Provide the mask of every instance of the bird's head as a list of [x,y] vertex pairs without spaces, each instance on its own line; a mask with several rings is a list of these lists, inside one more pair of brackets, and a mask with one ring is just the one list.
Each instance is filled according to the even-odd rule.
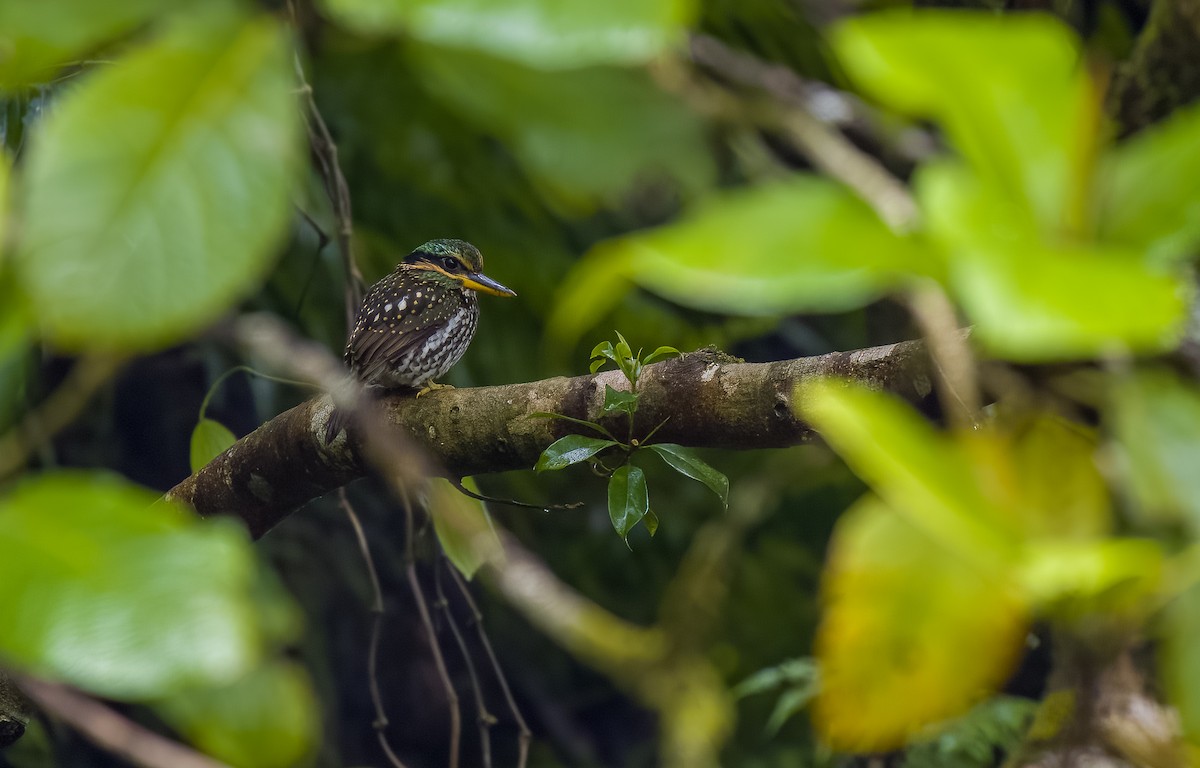
[[440,239],[430,241],[418,247],[403,260],[402,265],[414,270],[424,271],[429,279],[448,285],[458,284],[461,288],[501,296],[516,296],[515,292],[483,273],[483,257],[478,249],[465,241],[454,239]]

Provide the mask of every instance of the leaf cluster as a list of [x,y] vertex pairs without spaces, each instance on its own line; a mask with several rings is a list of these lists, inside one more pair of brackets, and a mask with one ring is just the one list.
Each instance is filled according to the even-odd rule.
[[638,452],[648,451],[655,454],[678,473],[702,483],[728,505],[728,478],[685,447],[671,443],[650,443],[663,424],[657,425],[643,436],[635,437],[635,419],[641,394],[637,386],[645,366],[670,355],[681,354],[674,347],[660,346],[644,357],[641,348],[635,353],[622,334],[617,331],[617,342],[605,341],[596,345],[591,352],[590,372],[594,374],[609,363],[613,363],[628,383],[628,391],[617,389],[606,383],[602,411],[606,414],[623,416],[627,425],[626,438],[621,440],[599,422],[575,419],[562,414],[544,413],[539,416],[564,420],[601,434],[600,438],[574,434],[558,439],[543,451],[535,466],[535,471],[555,471],[588,461],[594,471],[608,478],[608,509],[614,530],[628,543],[628,534],[639,523],[643,523],[652,537],[659,527],[659,517],[650,507],[645,472],[631,461]]

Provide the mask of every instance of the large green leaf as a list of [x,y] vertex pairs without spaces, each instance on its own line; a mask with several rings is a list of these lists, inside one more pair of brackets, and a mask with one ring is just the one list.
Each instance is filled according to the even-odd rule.
[[625,464],[618,468],[610,478],[608,486],[608,507],[613,528],[625,539],[634,526],[646,516],[649,510],[648,491],[644,473],[640,468],[630,464]]
[[1102,238],[1145,252],[1154,262],[1167,262],[1194,256],[1200,241],[1200,140],[1200,105],[1178,111],[1165,121],[1150,127],[1115,148],[1103,159],[1098,173],[1099,207],[1097,219],[1099,233]]
[[1023,362],[1037,362],[1089,358],[1115,352],[1160,352],[1175,347],[1183,333],[1189,297],[1188,286],[1181,273],[1149,269],[1134,251],[1028,243],[1019,248],[1004,249],[982,244],[974,250],[958,252],[953,264],[953,283],[956,295],[975,326],[974,336],[992,355]]
[[409,60],[430,93],[464,114],[504,142],[530,172],[555,197],[586,207],[596,199],[611,199],[629,191],[635,181],[653,175],[675,178],[687,190],[707,187],[716,175],[702,124],[695,115],[654,85],[644,71],[597,67],[547,72],[487,55],[414,45]]
[[685,25],[692,19],[695,4],[690,0],[613,0],[599,3],[586,0],[322,0],[323,8],[339,21],[362,31],[403,33],[426,42],[483,51],[543,68],[567,68],[600,63],[634,64],[647,61],[683,39]]
[[17,257],[20,276],[48,336],[59,345],[140,348],[166,345],[203,326],[250,289],[266,270],[289,214],[290,189],[299,156],[298,118],[286,34],[276,21],[262,18],[242,22],[223,16],[182,22],[156,41],[101,69],[63,96],[46,118],[32,144],[23,180],[23,224]]
[[1164,370],[1151,370],[1125,378],[1115,387],[1113,408],[1109,409],[1119,442],[1128,484],[1137,503],[1136,510],[1140,516],[1185,523],[1194,532],[1200,532],[1200,433],[1200,393],[1195,386]]
[[259,667],[230,685],[214,688],[192,689],[154,703],[154,708],[164,719],[204,752],[239,768],[285,768],[302,763],[317,744],[320,731],[318,706],[308,677],[301,667],[287,662],[275,661]]
[[1066,26],[1049,15],[1023,14],[1000,17],[992,14],[926,10],[915,12],[891,12],[852,18],[835,29],[831,37],[834,50],[850,77],[873,97],[894,108],[913,115],[939,119],[953,143],[983,179],[1029,209],[1049,232],[1081,223],[1086,200],[1087,169],[1097,127],[1089,118],[1089,88],[1085,67],[1080,65],[1077,40]]
[[618,445],[617,441],[576,435],[568,435],[557,440],[544,450],[540,456],[535,467],[536,472],[559,470],[588,459],[609,447]]
[[702,483],[716,494],[727,508],[728,505],[729,482],[726,476],[702,460],[692,451],[679,445],[668,443],[658,443],[644,446],[659,455],[666,463],[678,472]]
[[849,381],[827,380],[804,385],[797,390],[798,411],[887,504],[949,550],[983,564],[1007,565],[1016,554],[1016,539],[1000,525],[1001,515],[979,486],[974,468],[967,455],[899,399]]
[[0,580],[5,590],[5,610],[0,611],[0,654],[7,664],[47,677],[59,679],[106,696],[125,698],[161,697],[191,687],[226,684],[246,673],[262,658],[268,639],[258,617],[263,611],[252,547],[243,529],[228,519],[200,520],[186,510],[110,475],[62,472],[27,479],[0,500]]
[[1129,248],[1065,243],[1042,236],[1030,215],[995,187],[983,183],[962,164],[942,161],[923,168],[914,185],[931,235],[944,249],[952,290],[976,328],[974,336],[991,354],[1023,362],[1086,358],[1114,351],[1154,351],[1172,347],[1182,331],[1188,296],[1187,284],[1180,272],[1147,264],[1142,254]]
[[814,643],[821,673],[821,687],[813,707],[813,721],[822,737],[836,750],[882,752],[901,747],[909,736],[932,724],[960,714],[1006,679],[1020,653],[1027,630],[1028,614],[1018,590],[990,571],[950,551],[874,497],[866,497],[840,519],[833,538],[822,587],[823,615]]
[[[758,315],[797,311],[832,311],[858,307],[903,282],[907,274],[929,274],[933,267],[924,250],[912,240],[895,236],[867,205],[838,184],[813,176],[799,176],[792,180],[734,193],[713,200],[675,224],[601,245],[589,258],[624,272],[636,282],[683,304],[709,310],[739,314]],[[603,311],[607,306],[587,295],[594,289],[589,283],[574,281],[562,297],[562,306],[584,311]],[[574,317],[572,323],[585,326],[598,318]]]
[[126,0],[99,3],[92,0],[40,0],[36,2],[16,1],[0,3],[0,87],[10,88],[51,79],[58,68],[100,44],[112,39],[163,12],[183,4],[182,0]]

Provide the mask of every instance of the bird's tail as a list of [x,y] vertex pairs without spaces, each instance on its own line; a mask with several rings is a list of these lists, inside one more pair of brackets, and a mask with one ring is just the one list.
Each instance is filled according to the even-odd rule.
[[335,405],[331,411],[328,417],[325,428],[325,441],[326,445],[331,444],[334,440],[349,424],[351,413],[347,410],[339,407]]

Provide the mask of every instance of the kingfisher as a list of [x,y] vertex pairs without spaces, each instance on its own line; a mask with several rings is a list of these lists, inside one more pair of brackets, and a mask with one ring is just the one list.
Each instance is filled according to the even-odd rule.
[[[484,274],[481,251],[461,239],[436,239],[423,244],[406,256],[393,271],[369,288],[360,307],[343,356],[354,377],[363,385],[376,390],[417,389],[417,396],[444,386],[435,382],[460,360],[476,333],[479,314],[477,293],[511,297],[517,293]],[[330,417],[325,431],[329,443],[345,425],[345,415],[336,410]]]

